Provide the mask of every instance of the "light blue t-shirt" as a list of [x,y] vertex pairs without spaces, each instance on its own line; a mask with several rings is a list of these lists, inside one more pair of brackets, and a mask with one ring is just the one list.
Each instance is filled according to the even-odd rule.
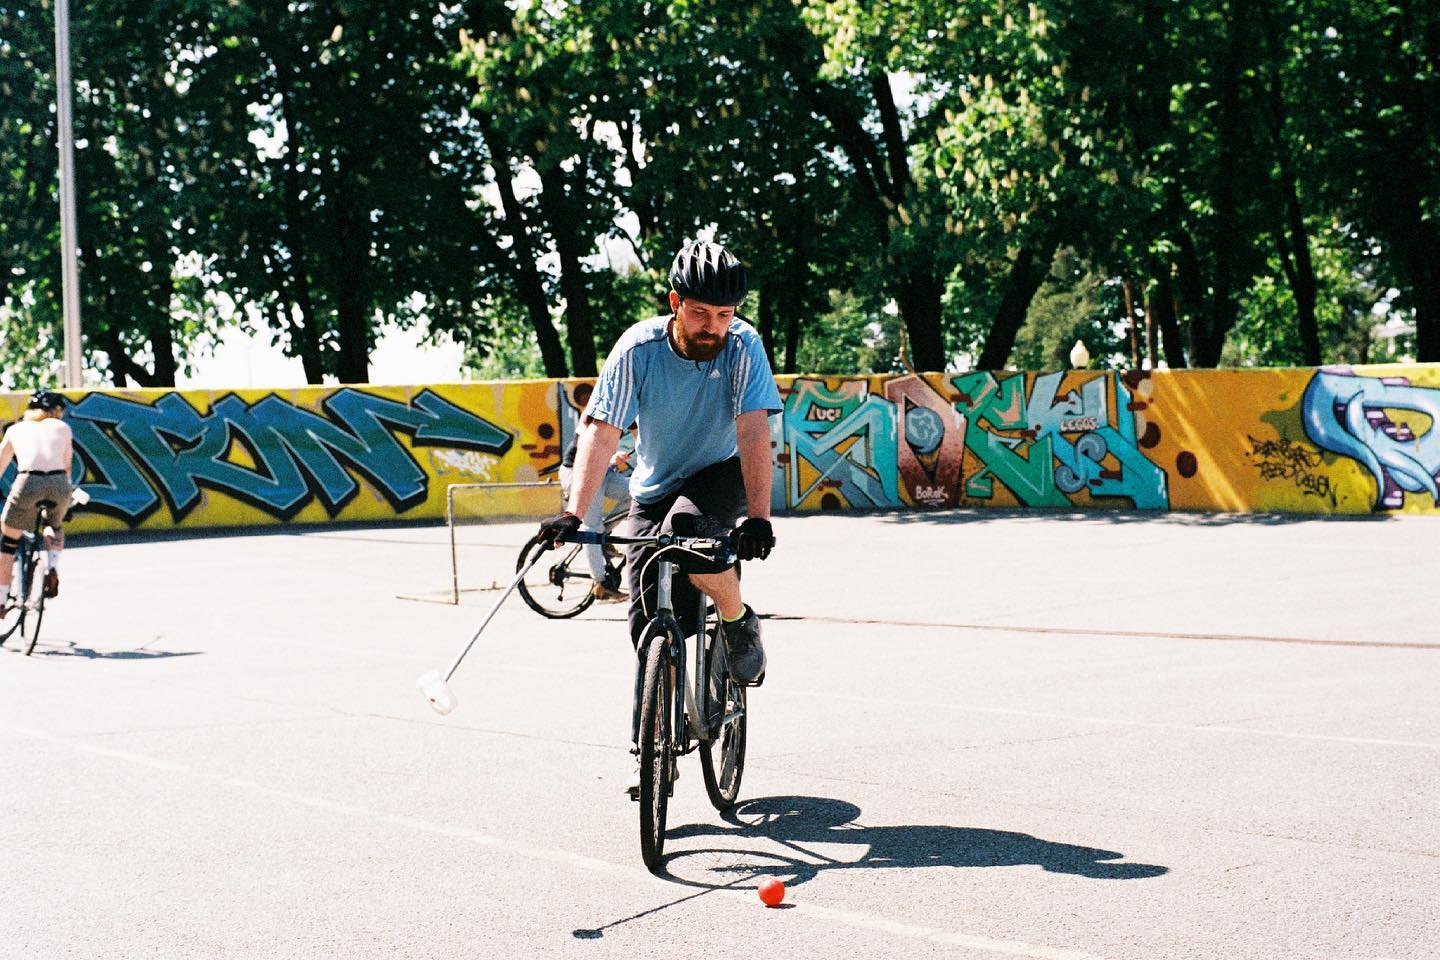
[[761,338],[751,325],[737,317],[729,327],[726,342],[712,361],[691,361],[675,352],[668,335],[669,314],[635,324],[623,334],[605,362],[584,415],[621,428],[638,421],[637,462],[630,481],[631,496],[641,503],[657,502],[703,468],[738,455],[735,417],[758,409],[774,415],[783,409]]

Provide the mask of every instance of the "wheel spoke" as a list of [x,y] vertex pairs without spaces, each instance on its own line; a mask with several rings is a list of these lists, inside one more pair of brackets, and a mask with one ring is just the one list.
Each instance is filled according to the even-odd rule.
[[[550,618],[566,618],[574,616],[588,608],[593,601],[589,586],[592,581],[588,572],[581,572],[584,566],[580,545],[572,545],[568,551],[556,552],[553,558],[544,558],[533,566],[519,585],[519,591],[526,604],[543,616]],[[527,543],[517,563],[517,571],[524,568],[535,555],[550,550],[537,535]]]

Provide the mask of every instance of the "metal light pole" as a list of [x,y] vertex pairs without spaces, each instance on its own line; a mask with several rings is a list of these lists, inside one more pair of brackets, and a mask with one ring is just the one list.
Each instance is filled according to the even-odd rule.
[[76,253],[78,241],[76,229],[70,58],[68,0],[55,0],[56,42],[57,117],[59,150],[59,186],[61,217],[61,236],[63,327],[66,388],[77,389],[82,386],[82,354],[78,276]]

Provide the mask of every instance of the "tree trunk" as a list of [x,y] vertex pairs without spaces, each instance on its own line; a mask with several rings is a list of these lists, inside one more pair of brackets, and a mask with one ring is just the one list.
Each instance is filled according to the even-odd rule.
[[[901,268],[895,295],[909,338],[913,362],[917,370],[939,372],[947,370],[948,360],[944,343],[942,320],[943,278],[936,276],[930,258],[919,250],[909,255],[907,264]],[[888,169],[889,195],[897,208],[915,200],[916,190],[909,166],[908,147],[888,75],[882,72],[871,76],[871,90],[880,116],[882,137]]]
[[1436,260],[1440,230],[1426,209],[1434,198],[1425,196],[1424,185],[1434,183],[1432,158],[1440,144],[1440,106],[1434,102],[1436,95],[1432,66],[1440,46],[1440,26],[1435,15],[1427,10],[1417,18],[1412,0],[1401,0],[1396,5],[1402,17],[1402,26],[1393,36],[1393,55],[1401,76],[1397,99],[1407,118],[1403,134],[1388,152],[1400,162],[1388,175],[1399,177],[1406,186],[1404,201],[1395,213],[1396,227],[1392,241],[1410,285],[1415,318],[1417,359],[1421,362],[1440,361],[1440,267]]
[[1406,265],[1411,285],[1416,331],[1416,359],[1421,362],[1440,362],[1440,267],[1436,260],[1436,250],[1440,248],[1440,230],[1436,229],[1434,222],[1422,219],[1418,204],[1414,209],[1413,238],[1406,248]]
[[580,233],[585,228],[575,211],[562,171],[557,164],[542,173],[540,202],[559,256],[561,293],[565,301],[566,334],[573,376],[592,377],[597,375],[596,351],[594,336],[593,311],[581,261],[586,252],[580,241]]
[[1249,18],[1248,0],[1235,0],[1227,18],[1229,33],[1227,47],[1218,78],[1220,109],[1217,132],[1219,144],[1215,186],[1215,267],[1208,309],[1197,309],[1194,318],[1198,323],[1192,337],[1192,362],[1199,367],[1218,366],[1225,339],[1236,318],[1237,246],[1241,241],[1237,218],[1236,182],[1244,175],[1239,162],[1242,122],[1240,96],[1242,59],[1245,55],[1243,31]]
[[171,309],[175,287],[173,258],[170,253],[167,239],[162,232],[150,237],[145,249],[145,257],[153,266],[148,278],[153,278],[150,308],[146,323],[146,333],[154,359],[153,385],[174,388],[178,367],[172,326]]
[[911,262],[909,271],[897,278],[893,288],[896,301],[909,338],[912,360],[916,370],[926,372],[944,372],[947,367],[941,324],[942,282],[930,272],[928,264],[917,258]]
[[792,308],[784,311],[786,332],[785,345],[785,359],[783,372],[788,375],[797,373],[797,359],[800,329],[799,310]]
[[758,291],[757,300],[757,330],[760,335],[767,355],[767,359],[774,369],[774,297],[767,288],[762,288]]
[[[1019,331],[1023,325],[1031,302],[1047,275],[1059,244],[1058,232],[1053,229],[1031,243],[1022,246],[1015,257],[1005,283],[1002,297],[976,366],[980,370],[1001,370],[1006,366]],[[926,370],[916,357],[917,369]]]
[[1303,364],[1315,367],[1323,363],[1316,311],[1318,286],[1309,249],[1309,238],[1300,209],[1294,181],[1289,179],[1282,187],[1287,195],[1285,200],[1287,224],[1278,227],[1275,234],[1283,270],[1291,287],[1296,306],[1296,322],[1301,343]]
[[117,387],[127,387],[130,380],[134,380],[137,385],[143,387],[157,386],[150,374],[131,358],[120,338],[118,329],[107,326],[100,330],[97,339],[108,358],[112,380]]
[[149,386],[175,388],[178,369],[169,315],[151,317],[147,332],[154,359],[155,370]]
[[[324,370],[318,337],[311,320],[306,318],[312,316],[307,283],[304,287],[303,302],[286,286],[277,293],[273,308],[272,326],[279,330],[289,329],[291,342],[296,346],[307,383],[317,385],[323,382]],[[298,324],[294,319],[294,312],[297,308],[301,313],[301,320]]]
[[1145,302],[1145,349],[1148,360],[1149,369],[1157,369],[1159,354],[1157,338],[1159,333],[1157,326],[1155,313],[1156,309],[1156,299],[1147,295]]
[[[1163,308],[1176,325],[1175,349],[1180,350],[1180,330],[1186,332],[1185,342],[1190,360],[1194,360],[1200,339],[1203,339],[1203,318],[1205,284],[1196,247],[1188,231],[1178,221],[1172,232],[1177,247],[1173,267],[1175,274],[1173,286],[1170,277],[1171,263],[1164,263],[1163,268],[1168,296],[1164,298],[1169,306]],[[1174,367],[1169,340],[1170,335],[1162,323],[1162,336],[1167,362]]]
[[[867,125],[866,112],[848,92],[820,77],[817,67],[825,61],[818,41],[797,13],[784,30],[773,38],[775,57],[789,63],[814,65],[817,69],[795,76],[801,98],[831,126],[837,144],[856,171],[853,180],[876,231],[880,254],[889,258],[890,241],[896,229],[890,217],[915,194],[907,146],[888,77],[883,71],[870,76],[870,93],[881,123],[879,133],[884,155]],[[909,337],[917,370],[944,371],[947,361],[940,318],[943,278],[934,277],[927,254],[914,251],[903,264],[890,259],[894,281],[887,287],[897,304]]]
[[366,271],[369,267],[369,240],[363,210],[357,216],[349,179],[348,159],[341,156],[335,182],[329,192],[335,208],[333,227],[336,240],[330,254],[334,258],[336,283],[335,298],[339,350],[336,374],[341,383],[368,383],[369,326],[364,288]]
[[286,125],[287,134],[284,155],[282,159],[285,220],[282,242],[288,254],[288,260],[280,269],[285,279],[285,299],[293,301],[301,312],[301,321],[298,330],[288,307],[286,319],[301,358],[308,383],[317,385],[323,382],[324,366],[320,335],[310,288],[308,244],[305,215],[300,196],[300,174],[303,161],[299,147],[301,128],[298,118],[291,108],[289,97],[289,72],[283,65],[276,63],[277,73],[281,81],[279,86],[280,114]]
[[1295,299],[1297,328],[1301,343],[1303,363],[1310,366],[1320,366],[1322,357],[1316,313],[1317,284],[1310,252],[1310,243],[1299,195],[1299,181],[1290,147],[1285,136],[1285,93],[1279,69],[1284,53],[1279,28],[1271,11],[1267,7],[1262,15],[1272,67],[1270,75],[1261,88],[1262,111],[1279,171],[1278,189],[1280,197],[1275,236],[1282,267]]
[[1137,370],[1141,369],[1140,340],[1135,305],[1133,285],[1128,277],[1122,280],[1123,297],[1126,315],[1130,348],[1131,368]]
[[1156,321],[1160,329],[1164,355],[1167,366],[1172,369],[1182,369],[1187,366],[1179,320],[1179,316],[1170,276],[1171,264],[1162,263],[1153,299],[1156,315]]
[[569,376],[563,347],[550,315],[548,299],[538,270],[536,257],[526,225],[523,210],[515,194],[511,174],[511,158],[498,136],[486,127],[482,127],[482,136],[491,160],[504,214],[503,226],[512,241],[512,253],[515,258],[517,293],[527,312],[540,349],[546,376],[560,378]]
[[113,385],[118,388],[125,388],[129,386],[130,374],[133,365],[124,350],[115,331],[107,329],[98,337],[107,356]]

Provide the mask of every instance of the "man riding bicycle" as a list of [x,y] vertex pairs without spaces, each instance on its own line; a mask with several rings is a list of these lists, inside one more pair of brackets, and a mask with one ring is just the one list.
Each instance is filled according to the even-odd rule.
[[[637,422],[636,462],[630,481],[629,535],[639,537],[674,532],[678,519],[681,535],[715,536],[734,530],[740,560],[765,559],[775,544],[770,518],[772,471],[770,416],[783,410],[763,344],[755,329],[735,313],[746,295],[745,267],[724,246],[696,241],[681,248],[670,271],[670,313],[630,326],[611,351],[583,414],[567,511],[540,524],[541,533],[552,540],[575,533],[600,484],[625,425]],[[755,684],[763,679],[766,662],[758,617],[742,599],[739,578],[733,566],[690,567],[689,581],[715,603],[735,680]],[[646,573],[654,545],[627,546],[631,641],[638,645],[655,602],[654,572]],[[683,614],[696,606],[683,577],[676,582],[675,609]]]
[[49,501],[50,526],[45,536],[50,565],[43,586],[45,597],[58,596],[58,559],[63,546],[63,520],[73,498],[70,477],[73,453],[72,430],[63,420],[65,400],[57,393],[40,389],[31,397],[22,419],[9,427],[0,441],[0,474],[14,458],[18,472],[0,515],[0,608],[7,607],[15,557],[23,532],[36,526],[40,502]]

